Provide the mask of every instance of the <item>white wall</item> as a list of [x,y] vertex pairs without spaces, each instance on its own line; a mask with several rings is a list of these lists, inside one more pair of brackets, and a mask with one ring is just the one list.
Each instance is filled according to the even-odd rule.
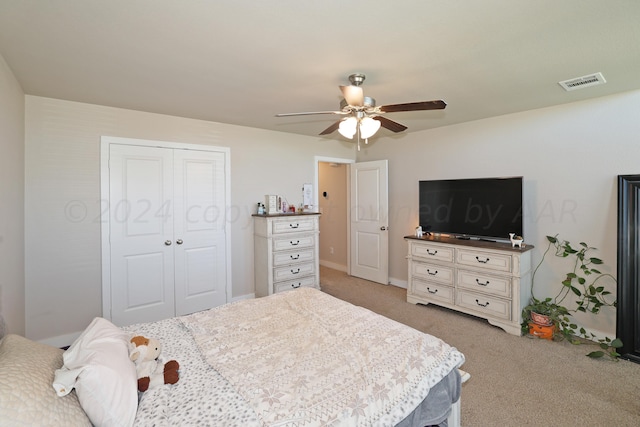
[[100,136],[112,136],[230,147],[231,171],[231,229],[233,297],[237,298],[254,293],[253,268],[253,231],[251,215],[266,193],[285,195],[289,202],[299,205],[302,200],[302,184],[314,181],[314,156],[355,158],[354,146],[349,143],[182,118],[31,96],[26,96],[25,170],[26,180],[26,336],[33,339],[48,339],[51,343],[79,332],[96,316],[101,315],[100,225],[99,218],[104,205],[100,199]]
[[[390,226],[390,275],[394,280],[407,282],[405,235],[411,234],[417,224],[418,181],[430,179],[511,176],[524,176],[525,219],[524,232],[525,242],[536,246],[533,254],[534,262],[538,261],[546,245],[544,235],[556,235],[575,243],[583,241],[599,249],[594,255],[603,259],[615,276],[617,244],[617,174],[640,174],[640,90],[607,97],[408,134],[401,137],[376,140],[358,154],[358,161],[389,159]],[[559,289],[562,273],[567,271],[567,265],[555,262],[540,270],[536,283],[537,294],[546,296]],[[615,309],[608,309],[602,315],[578,318],[587,328],[613,335],[615,331]],[[615,293],[615,284],[609,284],[609,290]],[[401,113],[393,116],[401,122]]]
[[6,324],[6,332],[23,335],[25,331],[24,250],[24,92],[2,56],[0,56],[0,249],[0,312]]

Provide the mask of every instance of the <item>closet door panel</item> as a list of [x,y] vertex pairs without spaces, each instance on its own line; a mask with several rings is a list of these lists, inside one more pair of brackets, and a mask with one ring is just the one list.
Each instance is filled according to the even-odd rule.
[[226,303],[226,236],[225,232],[226,210],[225,153],[189,150],[174,150],[174,196],[175,275],[176,315],[184,315]]
[[110,201],[109,205],[111,276],[111,316],[114,323],[121,326],[139,322],[145,322],[170,317],[174,314],[173,269],[173,249],[172,245],[173,223],[167,219],[173,196],[173,157],[171,151],[159,148],[115,145],[110,146],[109,180]]

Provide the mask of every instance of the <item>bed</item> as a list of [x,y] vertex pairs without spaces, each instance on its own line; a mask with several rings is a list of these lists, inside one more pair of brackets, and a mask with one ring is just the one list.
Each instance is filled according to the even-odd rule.
[[[60,353],[56,352],[57,360],[48,363],[50,372],[38,372],[39,377],[47,377],[49,392],[56,400],[42,411],[14,407],[3,409],[4,393],[16,393],[14,385],[6,388],[0,371],[0,412],[21,421],[20,415],[56,412],[52,425],[88,425],[87,413],[93,424],[149,426],[199,425],[206,426],[405,426],[447,425],[455,403],[459,401],[461,380],[458,368],[465,362],[462,354],[441,340],[311,288],[301,288],[263,298],[239,301],[191,315],[117,328],[104,319],[97,317],[65,354],[63,367]],[[140,394],[135,391],[135,370],[128,358],[127,341],[133,334],[158,338],[163,345],[162,356],[164,360],[175,359],[180,363],[180,378],[177,384],[157,387]],[[6,337],[0,344],[0,370],[12,361],[6,358]],[[35,405],[29,398],[13,396],[11,400],[25,406]],[[67,392],[56,396],[51,383]],[[58,410],[53,407],[64,401],[65,408]],[[15,358],[27,350],[13,350]],[[81,363],[72,359],[81,354]],[[34,391],[25,391],[25,395],[34,396]],[[72,420],[66,412],[74,412]]]

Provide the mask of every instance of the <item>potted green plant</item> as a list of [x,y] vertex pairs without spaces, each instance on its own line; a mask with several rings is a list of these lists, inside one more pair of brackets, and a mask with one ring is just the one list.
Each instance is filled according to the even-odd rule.
[[[547,236],[548,246],[532,274],[531,297],[529,304],[523,309],[523,331],[530,332],[530,324],[535,319],[538,325],[540,321],[536,314],[548,317],[550,323],[554,325],[554,339],[566,339],[575,344],[587,342],[593,342],[600,346],[600,350],[591,352],[587,356],[595,358],[606,356],[616,360],[619,356],[616,350],[622,346],[621,340],[608,338],[598,338],[573,322],[572,315],[578,312],[598,314],[602,307],[616,307],[616,301],[610,301],[606,298],[612,294],[601,284],[604,279],[609,279],[615,283],[615,277],[608,273],[601,272],[597,267],[604,263],[600,258],[590,256],[590,252],[596,249],[583,242],[579,242],[579,247],[575,248],[567,240],[559,240],[557,236]],[[535,275],[553,247],[555,256],[562,258],[569,258],[572,262],[572,266],[561,283],[562,287],[555,297],[537,298],[534,293]],[[568,306],[572,298],[576,298],[570,309]]]

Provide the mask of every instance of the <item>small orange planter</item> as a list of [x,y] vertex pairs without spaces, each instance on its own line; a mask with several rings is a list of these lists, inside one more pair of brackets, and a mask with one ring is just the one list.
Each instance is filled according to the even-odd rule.
[[555,326],[553,325],[546,326],[537,324],[530,321],[529,326],[529,334],[536,336],[540,338],[549,340],[553,340],[554,330],[555,332]]

